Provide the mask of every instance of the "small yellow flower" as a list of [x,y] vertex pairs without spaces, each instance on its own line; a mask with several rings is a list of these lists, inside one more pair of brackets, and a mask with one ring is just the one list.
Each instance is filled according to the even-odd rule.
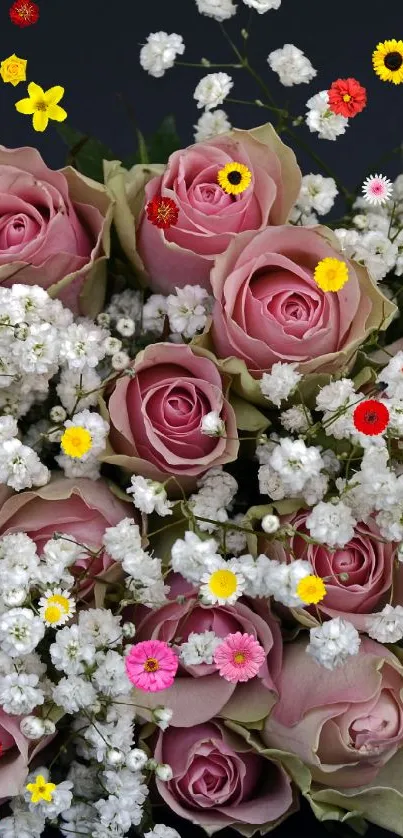
[[0,67],[0,73],[2,80],[6,83],[11,83],[14,87],[21,81],[26,81],[26,72],[27,60],[20,58],[13,54],[1,62]]
[[297,595],[307,605],[319,603],[324,598],[327,592],[326,587],[321,577],[309,575],[305,577],[298,583],[296,591]]
[[334,258],[328,257],[320,261],[317,265],[314,272],[314,279],[318,286],[324,291],[336,292],[340,290],[349,279],[348,270],[347,266],[344,262]]
[[61,438],[60,442],[63,453],[72,458],[80,458],[86,454],[92,447],[92,438],[90,432],[85,427],[79,426],[69,426],[64,432]]
[[46,781],[43,775],[37,775],[35,779],[35,783],[30,783],[26,785],[26,789],[31,793],[31,802],[35,804],[39,803],[43,800],[48,803],[52,802],[53,797],[53,793],[56,788],[55,784]]
[[252,177],[250,170],[243,164],[236,162],[232,162],[225,165],[222,169],[218,171],[217,180],[222,189],[229,194],[235,195],[244,192],[250,185]]
[[394,84],[399,84],[403,82],[403,40],[391,39],[393,40],[387,40],[378,44],[372,55],[372,60],[374,71],[382,81],[388,81]]
[[55,86],[45,91],[40,86],[33,82],[28,85],[28,94],[29,98],[22,99],[15,104],[16,109],[20,113],[33,116],[33,127],[35,131],[43,132],[47,127],[49,119],[51,119],[61,122],[65,120],[67,116],[66,112],[58,103],[62,98],[64,94],[64,88],[60,86]]

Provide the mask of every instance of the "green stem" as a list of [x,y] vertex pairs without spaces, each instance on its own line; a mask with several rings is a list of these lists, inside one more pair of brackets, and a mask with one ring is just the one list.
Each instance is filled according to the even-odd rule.
[[305,141],[300,138],[293,130],[288,127],[283,128],[294,140],[297,145],[312,157],[312,158],[335,182],[339,190],[344,196],[348,203],[354,199],[354,196],[339,180],[337,176],[329,166],[322,160],[320,156],[315,153]]
[[236,99],[227,97],[226,101],[230,103],[246,105],[257,107],[262,107],[269,110],[277,113],[283,117],[287,114],[284,110],[277,108],[262,102],[258,105],[257,100],[252,101],[246,100]]
[[215,63],[211,62],[205,63],[192,63],[179,61],[175,61],[175,66],[179,66],[191,68],[196,68],[208,70],[210,68],[223,68],[242,69],[244,64],[226,63]]

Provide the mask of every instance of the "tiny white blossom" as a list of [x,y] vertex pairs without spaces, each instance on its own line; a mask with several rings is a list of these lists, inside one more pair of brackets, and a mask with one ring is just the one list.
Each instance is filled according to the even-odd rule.
[[278,10],[281,4],[281,0],[243,0],[244,4],[249,7],[255,9],[259,14],[263,14],[269,10]]
[[281,413],[280,418],[281,425],[289,432],[296,433],[305,433],[313,422],[312,416],[309,410],[303,405],[296,405]]
[[105,348],[104,343],[108,333],[103,329],[97,326],[90,319],[85,319],[80,322],[71,323],[61,335],[60,357],[67,367],[81,372],[87,368],[94,368],[105,356]]
[[217,646],[222,642],[222,638],[218,637],[215,632],[207,630],[201,633],[197,633],[191,632],[188,637],[187,641],[183,642],[179,647],[179,654],[180,658],[186,666],[192,666],[200,664],[212,664],[214,659],[214,653]]
[[312,537],[320,543],[325,544],[330,547],[343,547],[354,537],[354,528],[356,521],[353,516],[349,507],[342,501],[336,503],[320,501],[312,510],[306,521],[306,525]]
[[262,394],[266,397],[279,408],[281,402],[289,397],[302,377],[300,373],[296,371],[297,364],[289,364],[281,362],[277,362],[273,366],[270,373],[264,373],[260,382],[260,387]]
[[79,676],[71,675],[67,678],[62,678],[54,688],[52,694],[53,701],[67,713],[78,713],[81,709],[86,708],[92,705],[96,698],[97,693],[92,684]]
[[41,462],[36,452],[31,448],[22,444],[20,440],[16,438],[12,438],[4,441],[1,445],[0,454],[0,483],[4,483],[17,491],[35,486],[41,487],[50,481],[50,473],[46,466]]
[[150,332],[158,334],[162,334],[163,329],[166,316],[167,316],[167,298],[159,294],[152,294],[144,305],[142,313],[142,324],[144,332]]
[[143,69],[156,78],[162,77],[166,70],[173,67],[177,55],[183,55],[185,48],[182,37],[176,33],[168,34],[162,31],[149,34],[146,44],[142,46],[140,53],[140,63]]
[[139,527],[132,518],[124,518],[114,527],[110,527],[106,528],[103,536],[103,543],[111,558],[117,561],[123,561],[128,553],[136,553],[142,549],[141,544],[141,537]]
[[70,413],[74,410],[82,410],[96,405],[98,400],[99,392],[101,385],[101,379],[97,372],[91,367],[84,369],[82,372],[71,369],[67,367],[61,371],[60,380],[56,388],[56,391],[64,407]]
[[336,184],[333,178],[311,173],[307,175],[303,176],[300,192],[296,202],[298,208],[307,213],[313,210],[319,215],[323,215],[329,212],[333,205],[338,192]]
[[302,83],[309,83],[317,74],[310,61],[301,50],[292,44],[285,44],[282,48],[277,49],[270,53],[267,60],[272,70],[278,74],[281,83],[285,86],[291,86]]
[[231,124],[225,111],[221,109],[218,109],[214,111],[205,111],[200,117],[197,123],[193,126],[195,130],[195,141],[199,143],[219,135],[227,133],[231,130]]
[[366,629],[369,636],[381,643],[396,643],[403,638],[403,607],[400,605],[393,607],[388,603],[381,612],[371,614],[366,621]]
[[[76,624],[57,631],[55,641],[50,647],[50,654],[52,662],[57,669],[63,671],[70,676],[74,676],[85,672],[85,664],[92,664],[95,659],[95,646],[83,637],[83,633]],[[106,614],[109,612],[101,612]]]
[[38,675],[13,672],[0,679],[0,704],[6,713],[14,715],[21,715],[32,712],[35,707],[44,703],[44,695],[41,689],[37,689],[39,680]]
[[173,776],[173,772],[171,766],[168,764],[158,764],[155,770],[156,776],[163,782],[169,782]]
[[37,740],[46,734],[44,722],[41,718],[37,716],[31,715],[23,718],[20,723],[20,728],[21,732],[27,739]]
[[13,608],[0,616],[0,648],[9,655],[14,658],[23,655],[27,655],[34,650],[44,635],[45,629],[41,620],[28,608]]
[[237,7],[233,4],[233,0],[196,0],[197,9],[200,13],[213,18],[218,21],[222,22],[232,17],[236,12]]
[[351,399],[356,395],[354,383],[351,379],[344,378],[324,386],[320,389],[316,399],[316,406],[319,411],[335,411],[344,406],[348,405]]
[[213,437],[220,437],[225,436],[226,430],[225,426],[225,422],[221,419],[217,411],[211,411],[203,416],[201,424],[201,430],[202,434]]
[[195,89],[194,98],[197,102],[197,107],[212,110],[223,103],[233,86],[232,78],[227,73],[219,72],[209,74],[202,78]]
[[14,798],[11,804],[13,811],[12,815],[7,817],[0,818],[0,834],[1,838],[40,838],[44,831],[45,827],[45,817],[43,813],[39,812],[33,812],[29,810],[21,804],[21,798]]
[[161,730],[166,730],[170,723],[173,715],[173,711],[169,708],[165,707],[158,707],[153,712],[153,719]]
[[358,632],[352,624],[342,618],[338,617],[326,622],[322,625],[310,630],[310,641],[306,651],[322,666],[330,670],[342,665],[347,661],[350,655],[357,655],[361,641]]
[[133,503],[139,510],[147,514],[150,514],[155,511],[161,516],[172,515],[172,509],[173,503],[168,501],[166,491],[163,484],[144,477],[140,475],[133,475],[131,478],[131,487],[127,488],[126,492],[133,495]]
[[307,111],[306,122],[311,132],[317,132],[320,139],[335,140],[339,135],[344,134],[349,123],[347,118],[341,115],[337,115],[330,110],[327,90],[324,90],[310,98],[307,103],[308,113]]
[[181,838],[178,832],[173,828],[167,826],[163,824],[155,824],[154,828],[144,834],[144,838]]
[[278,516],[271,514],[267,514],[262,518],[261,524],[262,530],[268,534],[273,534],[279,529],[280,525],[280,521]]
[[212,307],[212,298],[205,289],[198,285],[187,285],[182,288],[176,288],[176,293],[168,296],[166,300],[167,311],[170,327],[172,332],[181,334],[188,339],[192,338],[197,332],[202,331],[207,321],[208,314]]

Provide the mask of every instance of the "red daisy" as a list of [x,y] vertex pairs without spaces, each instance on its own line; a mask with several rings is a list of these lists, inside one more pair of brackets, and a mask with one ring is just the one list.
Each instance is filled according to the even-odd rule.
[[373,436],[383,433],[389,422],[389,412],[386,406],[379,401],[370,399],[360,402],[355,409],[353,415],[353,422],[356,429],[363,434]]
[[339,79],[332,83],[328,93],[329,108],[334,113],[349,118],[355,116],[365,108],[367,101],[367,95],[366,90],[355,78],[348,78],[346,79]]
[[176,225],[177,221],[178,221],[179,209],[175,202],[169,198],[160,196],[156,196],[151,200],[150,200],[146,207],[147,218],[153,225],[163,229]]
[[39,9],[38,5],[30,0],[16,0],[10,8],[9,11],[10,18],[13,24],[21,27],[25,27],[33,24],[37,22],[39,18]]

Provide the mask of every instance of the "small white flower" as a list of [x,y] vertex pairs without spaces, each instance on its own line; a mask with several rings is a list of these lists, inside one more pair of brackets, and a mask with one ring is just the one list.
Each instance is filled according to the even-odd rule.
[[393,184],[388,178],[382,175],[371,175],[364,181],[362,190],[365,200],[372,205],[381,205],[387,202],[391,196],[393,191]]
[[338,192],[336,184],[333,178],[311,173],[303,177],[300,192],[296,203],[298,208],[307,214],[313,210],[319,215],[323,215],[329,212],[333,205]]
[[133,772],[138,772],[144,767],[148,760],[147,754],[142,750],[138,748],[133,748],[135,749],[130,750],[126,755],[125,763],[128,769]]
[[168,296],[166,300],[167,314],[172,333],[177,333],[188,339],[192,338],[197,332],[202,331],[207,321],[208,314],[212,307],[213,298],[209,296],[206,290],[198,285],[193,286],[187,285],[182,288],[176,288],[176,293]]
[[140,63],[144,70],[156,78],[162,77],[166,70],[173,67],[177,56],[183,54],[185,50],[185,46],[183,42],[182,36],[175,33],[169,34],[163,31],[152,33],[147,37],[147,42],[142,48],[140,52]]
[[293,44],[285,44],[282,48],[275,50],[269,54],[267,60],[272,70],[278,74],[281,83],[285,86],[291,86],[302,83],[308,83],[316,76],[317,72],[303,52]]
[[215,632],[207,630],[201,633],[197,633],[191,632],[188,637],[187,641],[182,643],[179,647],[179,654],[180,658],[186,666],[192,666],[202,664],[212,664],[214,659],[214,653],[217,646],[222,642],[222,638],[218,637]]
[[260,387],[262,394],[266,397],[279,408],[281,402],[289,397],[302,377],[300,373],[296,371],[297,364],[289,364],[281,362],[277,362],[273,366],[270,373],[264,373],[260,382]]
[[367,618],[366,625],[366,629],[369,636],[381,643],[396,643],[403,638],[403,607],[400,605],[393,607],[388,603],[381,612],[372,614]]
[[53,688],[52,695],[53,701],[67,713],[78,713],[81,709],[89,707],[94,703],[97,695],[96,691],[91,683],[80,676],[71,675],[67,678],[63,678],[59,681],[58,685]]
[[209,74],[202,78],[195,89],[194,98],[197,102],[197,108],[204,108],[209,111],[222,104],[233,86],[232,78],[227,73],[220,72]]
[[310,630],[310,641],[306,651],[321,665],[330,670],[344,664],[348,659],[350,655],[357,655],[361,641],[358,632],[352,624],[341,618],[337,617],[326,622],[322,625]]
[[[85,664],[92,664],[95,659],[95,646],[83,638],[83,634],[78,625],[74,625],[60,630],[56,633],[55,641],[50,647],[50,654],[52,662],[57,669],[63,671],[68,675],[73,676],[80,674],[85,671]],[[106,614],[109,612],[101,612]]]
[[221,109],[218,109],[214,111],[205,111],[200,117],[196,125],[193,126],[195,130],[195,142],[203,142],[216,136],[227,133],[231,130],[231,124],[225,111]]
[[344,406],[347,406],[352,398],[356,395],[354,383],[351,379],[344,378],[324,386],[320,389],[316,399],[316,406],[319,411],[335,411]]
[[11,801],[11,807],[13,811],[11,816],[1,818],[0,823],[0,834],[1,838],[40,838],[45,829],[45,817],[43,813],[37,811],[33,812],[27,809],[25,804],[21,803],[21,798],[17,797]]
[[214,539],[202,540],[194,533],[190,531],[186,531],[184,535],[184,539],[177,539],[174,543],[171,549],[171,566],[173,571],[179,573],[188,581],[198,584],[211,561],[220,558],[217,552],[218,548],[218,544]]
[[255,9],[259,14],[263,14],[269,10],[278,10],[281,4],[281,0],[243,0],[244,4],[249,7]]
[[45,631],[44,626],[40,618],[35,616],[31,610],[27,608],[13,608],[0,616],[0,648],[9,655],[14,658],[23,655],[27,655],[34,650],[44,635]]
[[153,829],[145,833],[144,838],[181,838],[178,832],[173,828],[167,826],[163,824],[156,824]]
[[122,634],[121,627],[121,616],[113,615],[110,610],[99,608],[92,608],[87,610],[82,610],[79,615],[78,627],[80,636],[83,644],[88,643],[91,650],[94,645],[98,650],[104,647],[112,648],[120,643]]
[[131,362],[130,356],[124,351],[119,351],[114,354],[111,359],[111,365],[114,370],[119,371],[127,368]]
[[237,7],[233,4],[233,0],[196,0],[197,9],[200,13],[213,18],[218,21],[222,22],[232,17],[236,12]]
[[312,537],[320,543],[325,544],[330,547],[344,547],[354,536],[354,527],[357,522],[354,518],[349,507],[342,500],[336,503],[320,501],[312,510],[306,521],[306,525]]
[[2,416],[0,419],[0,444],[17,436],[18,434],[18,426],[16,420],[11,416]]
[[0,679],[0,704],[5,712],[12,715],[21,715],[32,712],[34,708],[44,703],[44,695],[41,689],[38,689],[39,679],[37,675],[14,672],[7,675]]
[[216,437],[221,437],[225,436],[226,430],[225,426],[225,422],[221,419],[217,411],[212,411],[203,416],[201,424],[201,430],[202,434],[209,436]]
[[330,110],[327,90],[324,90],[310,98],[307,103],[308,113],[307,111],[306,122],[311,132],[317,132],[320,139],[335,140],[340,135],[345,133],[346,128],[349,124],[347,118],[341,115],[337,115]]
[[159,294],[152,294],[144,305],[142,313],[142,324],[144,332],[154,332],[159,335],[163,331],[165,319],[167,315],[167,298]]
[[125,491],[133,496],[133,503],[140,511],[149,514],[156,511],[158,515],[163,516],[172,515],[172,509],[173,503],[167,499],[167,494],[163,484],[140,475],[133,475],[131,478],[131,486]]
[[305,433],[313,422],[312,416],[309,410],[303,405],[296,405],[281,413],[280,418],[281,425],[289,432],[296,433]]
[[141,537],[139,527],[132,518],[124,518],[114,527],[110,527],[106,528],[103,536],[103,543],[111,558],[117,561],[123,561],[128,553],[136,553],[142,550],[141,543]]
[[135,322],[132,318],[122,317],[117,321],[116,325],[116,329],[122,336],[127,337],[132,337],[135,332]]
[[131,689],[131,684],[126,675],[125,664],[123,656],[112,650],[108,650],[106,654],[98,653],[97,658],[97,668],[92,676],[93,683],[99,692],[106,696],[113,697],[129,693]]

